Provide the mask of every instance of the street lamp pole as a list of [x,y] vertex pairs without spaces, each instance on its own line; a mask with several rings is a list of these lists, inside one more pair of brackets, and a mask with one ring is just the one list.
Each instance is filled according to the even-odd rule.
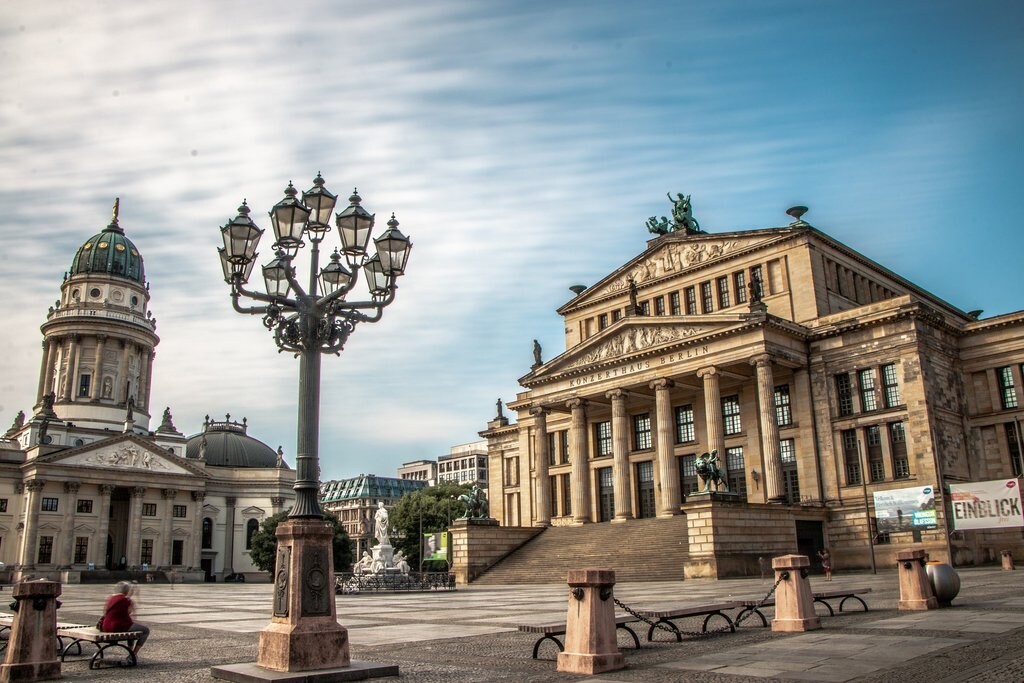
[[[324,522],[319,503],[319,422],[321,354],[339,355],[357,324],[379,322],[384,308],[394,301],[398,277],[404,274],[411,246],[392,213],[385,232],[374,241],[375,254],[367,253],[375,218],[363,208],[357,191],[349,197],[349,206],[334,217],[340,240],[327,265],[320,269],[320,246],[328,232],[337,197],[326,189],[319,172],[310,189],[300,195],[289,181],[284,197],[269,213],[274,233],[274,258],[261,268],[266,291],[260,292],[246,287],[257,257],[256,249],[264,231],[251,220],[248,204],[244,200],[236,216],[221,229],[224,246],[218,249],[225,281],[230,285],[233,308],[239,313],[263,316],[263,325],[272,332],[279,351],[293,353],[299,360],[295,501],[287,521],[279,525],[272,623],[261,632],[257,665],[279,671],[299,671],[349,665],[347,631],[337,624],[332,576],[332,527]],[[308,239],[310,246],[308,281],[299,283],[293,261]],[[348,300],[361,275],[365,279],[368,298]],[[256,302],[256,306],[241,306],[242,297]]]

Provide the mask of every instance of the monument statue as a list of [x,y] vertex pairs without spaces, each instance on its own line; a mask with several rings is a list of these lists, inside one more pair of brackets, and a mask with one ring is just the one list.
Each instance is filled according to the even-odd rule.
[[23,428],[25,421],[25,415],[24,411],[19,410],[15,417],[12,425],[6,433],[5,436],[9,437],[15,434]]
[[503,409],[502,400],[499,398],[496,402],[496,415],[495,419],[501,419],[504,417],[503,413]]
[[134,411],[135,403],[134,396],[129,396],[126,407],[126,416],[125,421],[130,422],[134,421]]
[[642,310],[639,305],[638,300],[638,289],[635,281],[632,277],[628,277],[628,285],[630,313],[637,315],[642,314]]
[[533,341],[533,355],[534,359],[533,368],[539,367],[542,363],[542,359],[541,355],[542,351],[541,346],[536,338]]
[[749,286],[749,298],[751,304],[761,303],[763,296],[763,288],[761,280],[759,277],[752,277]]
[[474,485],[470,493],[460,495],[458,500],[466,504],[467,508],[463,519],[488,519],[488,501],[479,487]]
[[663,215],[660,220],[655,216],[651,216],[645,225],[651,233],[661,235],[671,232],[683,232],[688,235],[702,232],[698,223],[692,215],[691,195],[683,195],[677,192],[675,200],[669,192],[667,197],[672,204],[672,223]]
[[719,466],[719,460],[716,449],[710,452],[706,452],[697,457],[695,463],[695,467],[696,473],[706,482],[702,491],[709,494],[711,484],[715,483],[715,490],[720,490],[723,486],[728,490],[725,480],[724,473]]
[[388,530],[389,515],[387,510],[384,506],[383,502],[379,501],[377,510],[374,517],[375,522],[374,529],[374,534],[380,545],[390,545],[390,540]]

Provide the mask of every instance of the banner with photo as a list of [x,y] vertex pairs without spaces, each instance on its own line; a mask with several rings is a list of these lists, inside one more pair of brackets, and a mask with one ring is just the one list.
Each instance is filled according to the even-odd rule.
[[1024,527],[1024,515],[1022,508],[1019,480],[1015,479],[950,484],[951,500],[954,528],[960,530],[1003,528]]
[[448,557],[449,534],[446,530],[441,532],[425,533],[422,540],[423,547],[422,550],[422,556],[424,561],[434,560],[447,561]]
[[877,533],[891,533],[936,528],[937,524],[934,490],[932,486],[921,486],[880,491],[873,493],[877,529]]

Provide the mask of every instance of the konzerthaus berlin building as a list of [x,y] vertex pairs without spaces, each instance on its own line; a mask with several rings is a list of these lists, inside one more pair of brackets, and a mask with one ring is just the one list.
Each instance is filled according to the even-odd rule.
[[[837,567],[893,567],[895,552],[914,543],[936,558],[963,563],[990,561],[1004,548],[1022,549],[1020,529],[950,534],[944,484],[1019,477],[1022,368],[1024,361],[1024,311],[981,320],[938,298],[803,221],[803,207],[794,208],[789,226],[709,234],[685,220],[647,242],[647,249],[561,307],[567,350],[543,363],[535,345],[535,365],[519,382],[525,388],[509,406],[518,419],[511,423],[500,411],[481,434],[489,442],[491,514],[506,526],[578,525],[686,515],[688,539],[691,562],[686,575],[725,575],[750,572],[759,556],[797,551],[809,555],[827,546]],[[873,492],[914,486],[935,487],[938,525],[932,529],[876,534]],[[706,493],[694,467],[698,455],[717,450],[729,492]]]

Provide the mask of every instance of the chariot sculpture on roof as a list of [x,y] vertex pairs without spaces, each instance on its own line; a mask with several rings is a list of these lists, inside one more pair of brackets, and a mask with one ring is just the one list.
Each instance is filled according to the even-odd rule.
[[691,195],[683,195],[677,192],[675,200],[669,192],[668,198],[672,204],[672,221],[663,215],[660,219],[652,215],[648,220],[646,225],[650,233],[662,235],[672,232],[682,232],[688,235],[702,232],[698,223],[692,215]]

